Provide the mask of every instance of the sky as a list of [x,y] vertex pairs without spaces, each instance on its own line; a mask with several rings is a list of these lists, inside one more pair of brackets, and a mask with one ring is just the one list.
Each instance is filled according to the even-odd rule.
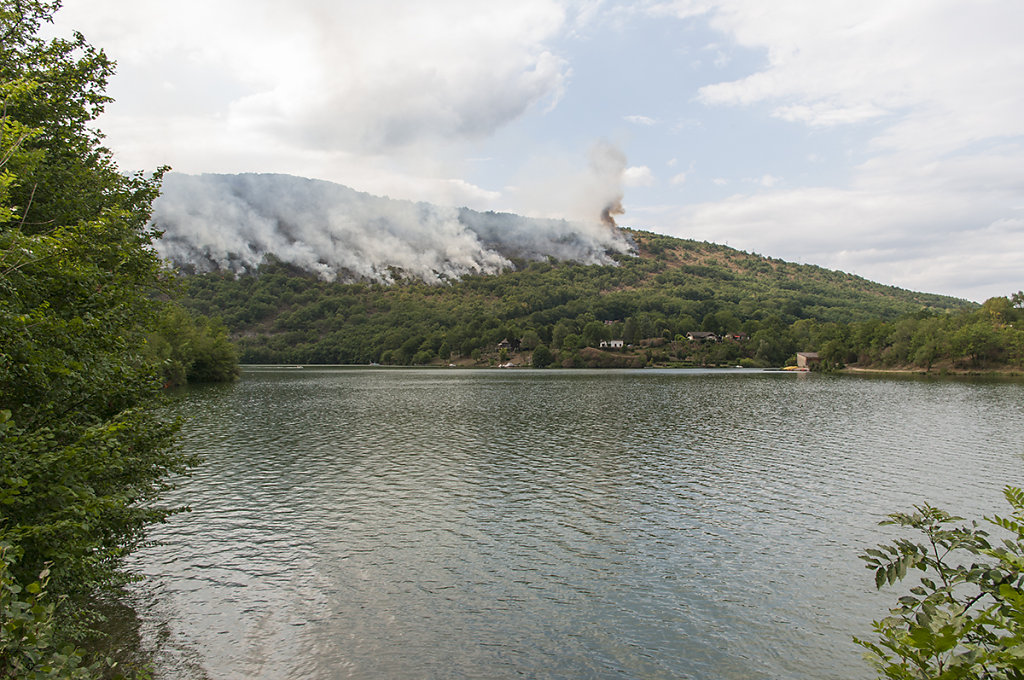
[[115,99],[98,123],[123,170],[150,170],[165,164],[182,173],[283,173],[338,182],[371,194],[534,216],[588,219],[596,148],[622,151],[623,226],[728,245],[748,252],[850,272],[886,284],[980,301],[1024,289],[1024,3],[1018,0],[638,0],[626,3],[596,0],[373,0],[176,0],[66,0],[52,30],[64,36],[77,29],[119,63],[107,92]]

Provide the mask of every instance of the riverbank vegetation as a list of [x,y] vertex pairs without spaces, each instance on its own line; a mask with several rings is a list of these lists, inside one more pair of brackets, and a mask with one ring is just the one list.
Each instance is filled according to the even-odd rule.
[[151,175],[120,173],[92,123],[109,100],[103,92],[114,63],[79,35],[69,40],[39,38],[39,28],[50,20],[60,3],[25,0],[0,3],[0,597],[0,677],[94,677],[105,664],[86,660],[77,646],[100,622],[94,599],[131,580],[123,568],[124,558],[144,543],[147,527],[179,511],[158,502],[173,475],[185,473],[196,460],[175,448],[176,423],[161,415],[159,396],[168,375],[230,378],[232,357],[221,329],[174,306],[169,279],[151,246],[156,234],[147,226],[151,203],[158,193],[162,169]]

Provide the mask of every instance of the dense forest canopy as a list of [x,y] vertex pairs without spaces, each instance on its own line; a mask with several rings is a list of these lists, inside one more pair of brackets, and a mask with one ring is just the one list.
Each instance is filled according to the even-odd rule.
[[[636,247],[636,255],[615,254],[612,265],[587,265],[570,262],[513,260],[515,267],[496,275],[467,276],[440,286],[398,277],[396,284],[327,282],[302,269],[268,258],[257,271],[237,277],[228,271],[185,277],[186,304],[200,313],[222,317],[239,346],[243,361],[254,363],[422,364],[455,362],[487,365],[512,359],[527,363],[538,346],[559,365],[579,366],[646,365],[650,363],[784,365],[799,351],[823,351],[832,365],[850,363],[930,366],[954,355],[974,365],[1018,361],[1013,338],[1001,336],[999,324],[1011,324],[1018,310],[1008,301],[997,322],[987,313],[990,351],[949,343],[953,333],[975,323],[979,305],[955,298],[898,289],[844,273],[767,258],[718,245],[626,230]],[[693,331],[710,332],[731,342],[694,343],[685,337]],[[627,348],[615,354],[597,352],[602,340],[622,339]]]

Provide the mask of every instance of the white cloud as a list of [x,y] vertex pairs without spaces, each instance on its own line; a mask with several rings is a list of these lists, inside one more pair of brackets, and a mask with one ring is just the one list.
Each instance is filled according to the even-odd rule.
[[704,14],[714,8],[715,4],[715,0],[669,0],[666,2],[656,2],[652,4],[649,11],[656,15],[672,15],[681,18],[687,18]]
[[684,184],[687,180],[688,173],[684,172],[685,173],[679,173],[672,177],[670,181],[671,185],[680,185]]
[[837,107],[829,103],[820,102],[810,105],[802,104],[778,107],[772,114],[777,117],[790,122],[804,123],[814,127],[830,127],[836,125],[864,122],[886,115],[886,111],[876,106],[864,105],[845,107]]
[[652,186],[655,182],[655,178],[653,173],[649,167],[645,166],[632,166],[625,169],[623,176],[623,184],[627,187],[631,187]]
[[[338,165],[319,176],[340,181],[351,180],[344,167],[362,162],[381,174],[388,163],[378,157],[387,154],[398,167],[406,160],[435,156],[439,147],[486,138],[532,108],[558,101],[569,74],[568,64],[548,44],[565,29],[566,11],[558,0],[502,0],[482,4],[471,0],[441,0],[427,4],[404,0],[384,0],[374,3],[336,3],[325,0],[298,0],[285,6],[268,0],[183,0],[175,4],[93,0],[65,4],[54,30],[62,34],[79,29],[118,60],[118,75],[110,86],[115,100],[100,124],[127,167],[150,167],[167,162],[184,171],[291,171],[316,159],[319,167]],[[454,175],[443,170],[431,178]]]
[[759,177],[745,179],[747,182],[755,184],[765,188],[772,188],[781,182],[783,178],[769,174],[765,174]]
[[657,122],[655,119],[641,115],[631,115],[623,117],[626,121],[634,124],[646,126],[654,126]]
[[1024,6],[1012,0],[965,3],[952,0],[901,4],[878,0],[853,3],[837,0],[810,3],[798,0],[764,3],[757,0],[719,1],[711,11],[711,25],[733,36],[742,46],[767,50],[767,64],[763,69],[739,80],[708,85],[700,90],[700,99],[709,104],[745,105],[761,102],[779,102],[775,116],[816,126],[829,126],[897,116],[896,121],[876,141],[885,148],[935,148],[935,132],[943,133],[942,145],[949,149],[992,135],[1024,135],[1024,116],[1019,115],[1024,97],[1024,47],[1017,28],[1024,19]]

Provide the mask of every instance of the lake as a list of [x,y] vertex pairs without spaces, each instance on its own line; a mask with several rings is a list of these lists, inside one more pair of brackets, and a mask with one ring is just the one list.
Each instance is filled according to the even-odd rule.
[[851,636],[871,636],[870,620],[883,616],[898,590],[877,592],[857,553],[896,534],[877,523],[889,513],[927,502],[970,516],[1005,512],[1001,486],[1022,483],[1024,385],[1018,382],[874,378],[731,370],[573,371],[252,367],[237,384],[188,389],[172,407],[187,418],[183,446],[206,460],[170,497],[193,508],[152,532],[160,544],[141,550],[132,564],[149,578],[131,590],[145,642],[160,664],[157,678],[735,678],[852,679],[873,677]]

